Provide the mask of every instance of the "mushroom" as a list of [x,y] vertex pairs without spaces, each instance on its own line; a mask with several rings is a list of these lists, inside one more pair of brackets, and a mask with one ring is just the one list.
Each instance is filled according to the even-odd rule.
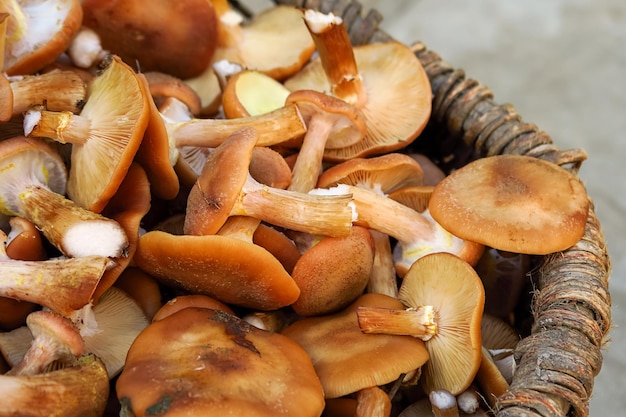
[[103,48],[119,56],[129,65],[138,65],[144,71],[160,71],[183,79],[197,76],[210,64],[217,46],[217,16],[212,2],[204,0],[186,0],[175,3],[165,0],[151,2],[149,12],[145,11],[145,3],[139,0],[135,1],[128,0],[120,1],[82,0],[84,14],[83,25],[92,29],[98,34]]
[[7,374],[12,375],[35,375],[41,373],[56,360],[62,363],[71,363],[78,357],[86,353],[85,343],[81,336],[77,327],[67,318],[57,313],[50,311],[35,311],[28,315],[26,324],[33,337],[29,348],[19,362],[15,364]]
[[66,175],[65,166],[59,155],[42,141],[23,137],[16,137],[0,142],[0,197],[1,195],[0,211],[9,216],[20,216],[32,222],[54,246],[67,256],[77,257],[93,255],[111,257],[120,257],[128,247],[128,239],[125,232],[117,222],[79,206],[64,196]]
[[472,264],[476,262],[483,250],[483,246],[472,241],[464,241],[444,229],[436,222],[432,218],[427,211],[421,213],[373,190],[347,184],[340,184],[334,187],[316,189],[311,192],[321,193],[325,190],[332,193],[342,192],[351,194],[356,213],[354,224],[368,228],[385,234],[398,240],[394,251],[394,263],[397,274],[402,277],[406,271],[415,261],[428,254],[441,252],[457,254]]
[[285,102],[287,104],[292,103],[296,104],[305,121],[307,128],[293,168],[292,181],[288,189],[301,192],[308,192],[315,187],[322,169],[323,155],[328,143],[332,141],[332,147],[345,147],[360,141],[366,135],[366,127],[364,118],[356,108],[344,101],[329,95],[312,90],[299,90],[290,93]]
[[186,308],[199,308],[219,310],[229,314],[235,314],[229,306],[214,298],[203,294],[187,294],[177,296],[167,301],[155,314],[152,321],[157,321],[165,318],[177,312]]
[[422,257],[413,264],[404,278],[399,291],[399,298],[407,309],[386,310],[380,308],[362,307],[357,310],[359,326],[366,333],[380,333],[410,335],[424,340],[431,359],[422,368],[421,384],[425,392],[429,393],[434,390],[445,389],[456,395],[466,389],[472,382],[479,368],[481,359],[481,338],[480,327],[484,301],[484,291],[480,279],[471,266],[456,256],[448,253],[434,253]]
[[352,48],[344,20],[331,13],[327,14],[309,9],[304,12],[304,20],[315,42],[319,56],[294,75],[285,81],[285,86],[292,91],[309,89],[326,92],[351,104],[362,112],[367,128],[367,133],[363,139],[349,146],[338,148],[327,148],[324,154],[327,161],[340,161],[393,151],[404,147],[416,139],[426,125],[430,115],[432,94],[428,77],[416,56],[407,46],[395,41],[373,43]]
[[428,397],[435,417],[459,417],[459,412],[456,397],[446,389],[439,389],[429,392]]
[[259,329],[230,314],[217,310],[189,307],[152,323],[137,337],[128,353],[126,365],[116,383],[117,395],[122,405],[122,412],[138,417],[154,415],[155,412],[194,415],[257,415],[262,416],[290,415],[318,417],[324,408],[324,393],[310,359],[300,346],[288,337]]
[[47,259],[46,249],[44,247],[44,243],[41,234],[37,229],[33,223],[21,217],[11,217],[9,220],[11,230],[7,236],[6,249],[7,256],[11,259],[33,261],[41,261]]
[[179,236],[160,231],[149,231],[140,237],[134,261],[140,268],[167,286],[181,287],[192,293],[212,296],[225,303],[260,310],[272,310],[292,304],[300,294],[298,287],[279,261],[268,251],[257,245],[235,238],[217,235],[205,235],[201,236],[185,235]]
[[[80,357],[70,365],[58,370],[30,376],[20,376],[0,375],[0,389],[4,400],[0,402],[0,415],[23,415],[27,412],[32,416],[46,417],[55,415],[70,416],[99,417],[104,413],[110,389],[109,382],[104,365],[96,356],[89,354]],[[68,393],[71,393],[71,399],[68,399]]]
[[75,67],[83,69],[90,69],[99,64],[110,52],[102,47],[101,39],[97,32],[90,28],[83,25],[82,26],[72,40],[66,52],[71,62]]
[[[92,256],[64,259],[53,259],[42,261],[25,261],[13,260],[7,257],[4,244],[0,244],[0,265],[2,266],[0,274],[0,296],[36,303],[49,308],[63,315],[68,315],[76,310],[80,309],[91,301],[94,291],[106,268],[110,266],[110,260],[104,257]],[[0,231],[0,241],[7,238],[4,232]]]
[[62,143],[72,143],[71,164],[67,189],[68,196],[80,206],[100,213],[108,201],[115,193],[128,170],[139,147],[150,117],[149,93],[135,72],[118,57],[110,55],[102,62],[101,71],[88,86],[87,100],[80,114],[74,114],[70,112],[53,112],[37,109],[30,110],[24,117],[24,131],[26,136],[39,136],[53,139]]
[[64,111],[79,112],[86,96],[86,84],[79,75],[72,71],[53,70],[42,74],[7,77],[0,73],[0,84],[5,86],[0,88],[0,93],[4,98],[0,105],[0,121],[7,121],[12,117],[20,116],[32,106],[40,105],[51,111]]
[[413,371],[423,366],[428,361],[428,354],[423,342],[414,337],[383,334],[365,334],[360,330],[356,315],[357,308],[366,306],[391,309],[402,309],[402,303],[397,299],[381,294],[364,294],[348,307],[337,313],[316,317],[304,318],[296,321],[281,332],[300,344],[312,359],[313,364],[323,386],[326,399],[335,398],[357,392],[365,388],[383,385],[396,380],[401,374]]
[[432,217],[447,230],[463,239],[480,243],[493,248],[514,253],[543,255],[564,250],[578,242],[584,233],[590,203],[583,184],[576,176],[558,165],[532,157],[519,155],[499,155],[478,159],[453,172],[435,187],[429,206]]
[[4,73],[5,54],[6,46],[6,38],[7,28],[9,21],[9,13],[5,12],[0,12],[0,72]]
[[275,110],[285,105],[285,101],[290,92],[281,82],[258,70],[245,69],[235,73],[228,77],[222,93],[222,104],[224,115],[228,118],[234,118],[247,117],[267,113]]
[[80,28],[83,16],[80,0],[58,0],[43,2],[36,0],[5,0],[2,5],[5,12],[9,13],[4,54],[4,72],[10,75],[29,74],[34,73],[51,63],[67,49],[71,41]]
[[319,196],[274,188],[258,183],[249,173],[249,163],[253,147],[258,145],[258,134],[253,128],[245,128],[236,132],[210,154],[199,178],[189,194],[185,220],[185,234],[208,234],[213,233],[222,226],[228,216],[235,215],[249,216],[265,221],[270,224],[298,231],[333,236],[346,236],[350,231],[353,216],[349,194],[339,192],[331,195]]
[[[354,158],[326,169],[320,176],[317,182],[317,187],[324,188],[335,186],[341,183],[360,187],[374,191],[383,195],[387,195],[400,188],[404,187],[421,185],[423,181],[423,172],[419,164],[406,155],[398,153],[391,153],[370,158]],[[375,254],[373,270],[368,285],[368,292],[377,292],[396,297],[398,289],[396,279],[396,273],[389,235],[381,231],[370,229],[375,243]]]
[[136,266],[127,266],[115,281],[114,286],[120,289],[130,296],[141,308],[147,318],[151,320],[159,309],[163,307],[161,288],[155,279]]
[[388,417],[391,415],[392,405],[389,395],[381,388],[377,386],[364,388],[357,392],[356,397],[357,404],[356,405],[356,411],[355,416],[362,417]]
[[291,306],[296,313],[302,316],[314,316],[336,312],[346,307],[360,296],[365,289],[369,280],[374,260],[374,242],[370,233],[367,229],[357,226],[353,226],[348,237],[323,237],[312,247],[304,252],[296,263],[291,275],[300,290],[300,296]]

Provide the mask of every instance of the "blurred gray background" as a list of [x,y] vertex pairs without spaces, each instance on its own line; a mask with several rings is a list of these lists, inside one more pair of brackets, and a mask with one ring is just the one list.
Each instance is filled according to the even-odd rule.
[[455,67],[464,69],[467,77],[476,79],[493,90],[497,103],[513,103],[521,116],[549,133],[561,149],[584,147],[589,156],[579,173],[596,205],[596,211],[604,231],[613,267],[610,284],[614,328],[611,333],[611,343],[605,348],[603,368],[596,380],[590,410],[592,417],[617,417],[626,415],[626,330],[622,327],[626,321],[626,162],[626,146],[622,141],[626,132],[626,0],[450,0],[446,1],[424,0],[362,0],[365,7],[378,9],[384,16],[382,27],[397,39],[406,43],[421,41]]
[[[590,410],[591,417],[621,417],[626,415],[626,330],[622,327],[626,321],[626,147],[621,141],[626,131],[626,0],[620,0],[395,0],[361,0],[365,10],[376,8],[384,17],[381,27],[398,40],[408,44],[421,41],[455,67],[464,69],[467,77],[476,79],[492,90],[498,103],[512,103],[524,120],[535,124],[551,135],[555,143],[562,149],[585,148],[589,157],[579,173],[596,205],[596,212],[604,231],[613,267],[610,286],[614,327],[610,335],[611,343],[605,348],[603,368],[596,380]],[[242,1],[258,11],[271,4],[269,0]]]

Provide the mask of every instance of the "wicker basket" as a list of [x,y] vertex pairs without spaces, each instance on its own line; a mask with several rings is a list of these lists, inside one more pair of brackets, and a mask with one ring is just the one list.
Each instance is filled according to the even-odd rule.
[[[532,297],[524,301],[531,321],[527,329],[518,329],[525,335],[515,351],[516,373],[508,391],[497,399],[495,411],[498,417],[515,416],[587,416],[595,376],[600,370],[603,358],[601,352],[611,326],[610,308],[611,302],[608,287],[610,264],[603,235],[592,204],[584,236],[579,243],[564,252],[538,258],[529,275],[534,286]],[[427,154],[447,172],[476,158],[499,154],[523,154],[550,161],[576,173],[587,156],[583,149],[561,150],[554,145],[549,135],[534,125],[523,121],[512,105],[495,103],[491,90],[475,80],[466,78],[463,70],[454,68],[419,41],[412,48],[426,70],[432,86],[433,104],[431,120],[419,140],[411,145],[412,149]],[[333,13],[344,19],[354,45],[391,40],[390,36],[378,27],[383,17],[375,9],[365,13],[360,2],[345,0],[274,0],[278,4],[286,4]],[[245,6],[232,3],[245,14]]]

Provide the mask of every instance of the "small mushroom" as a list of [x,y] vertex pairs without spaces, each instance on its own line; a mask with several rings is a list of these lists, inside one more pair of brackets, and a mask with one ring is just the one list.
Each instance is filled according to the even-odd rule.
[[37,229],[33,223],[21,217],[11,217],[9,221],[11,229],[7,236],[8,240],[6,244],[6,252],[9,258],[18,260],[37,261],[41,261],[47,259],[46,249],[44,247],[44,243],[41,234]]
[[364,294],[348,307],[337,313],[316,317],[311,317],[298,320],[281,332],[299,343],[312,359],[313,364],[323,386],[326,399],[335,398],[357,392],[364,388],[383,385],[396,380],[401,374],[410,372],[423,366],[428,359],[428,354],[423,342],[414,337],[383,334],[365,334],[360,330],[356,315],[357,308],[366,306],[391,309],[402,308],[402,303],[397,299],[380,294]]
[[285,86],[292,91],[310,89],[329,93],[349,103],[361,111],[366,122],[367,133],[363,139],[350,146],[326,149],[324,156],[327,161],[344,161],[352,158],[384,153],[403,148],[416,139],[426,125],[430,115],[432,93],[428,76],[417,58],[408,46],[394,41],[372,43],[352,48],[344,20],[330,13],[326,14],[310,9],[304,12],[304,20],[315,42],[319,56],[308,64],[294,76],[285,81]]
[[87,100],[80,114],[74,114],[70,112],[53,112],[37,109],[30,110],[24,117],[24,132],[26,136],[37,136],[49,138],[62,143],[72,143],[71,160],[67,190],[68,196],[80,206],[100,213],[108,201],[115,193],[133,161],[142,139],[150,118],[149,94],[144,85],[135,72],[118,57],[109,55],[102,63],[100,74],[89,83]]
[[399,291],[399,299],[408,307],[404,310],[388,310],[362,307],[356,310],[360,328],[367,333],[382,333],[412,335],[426,341],[425,345],[431,357],[422,369],[421,384],[426,392],[441,389],[445,389],[456,395],[466,389],[474,379],[481,362],[481,336],[480,327],[484,301],[484,291],[480,279],[471,266],[456,256],[448,253],[434,253],[421,258],[413,264],[404,278]]
[[19,362],[15,364],[7,374],[12,375],[35,375],[43,372],[53,361],[60,361],[64,363],[70,363],[86,352],[85,343],[77,327],[67,318],[57,313],[50,311],[35,311],[27,316],[26,324],[33,337],[29,348]]
[[3,9],[9,13],[4,53],[4,72],[10,75],[29,74],[34,73],[51,63],[67,49],[71,41],[80,28],[83,16],[80,0],[59,0],[42,2],[35,0],[9,0],[3,2]]
[[222,104],[224,113],[227,118],[234,118],[247,117],[267,113],[275,110],[285,105],[285,101],[290,92],[282,83],[262,72],[257,70],[246,69],[237,72],[229,77],[228,77],[222,93]]
[[496,155],[474,161],[455,171],[435,187],[429,206],[432,217],[447,230],[463,239],[480,243],[493,248],[514,253],[543,255],[564,250],[578,242],[584,233],[590,203],[584,185],[576,176],[558,165],[532,157],[519,155]]
[[302,316],[314,316],[336,312],[346,307],[360,296],[365,289],[369,280],[374,260],[374,241],[369,231],[363,227],[353,226],[348,237],[323,237],[312,247],[304,252],[295,265],[291,275],[300,289],[300,296],[291,306],[296,313]]
[[199,308],[219,310],[229,314],[235,314],[229,306],[214,298],[203,294],[188,294],[177,296],[167,301],[155,314],[152,321],[157,321],[165,318],[177,312],[186,308]]
[[303,349],[291,339],[280,334],[261,330],[230,314],[217,310],[189,307],[152,323],[137,337],[128,354],[125,368],[117,380],[116,391],[124,413],[139,417],[154,415],[155,411],[185,415],[255,415],[262,416],[290,415],[318,417],[324,408],[324,393],[310,359]]
[[42,141],[23,137],[16,137],[0,142],[0,211],[7,215],[23,217],[37,226],[47,239],[66,256],[88,256],[92,255],[112,257],[120,257],[128,247],[128,239],[125,232],[118,223],[104,216],[85,209],[64,197],[66,175],[65,166],[59,155]]
[[[109,394],[110,387],[104,364],[95,355],[89,354],[80,357],[70,365],[58,370],[30,376],[20,376],[0,375],[0,389],[4,399],[0,403],[0,414],[8,416],[23,415],[27,412],[31,416],[41,417],[58,416],[70,416],[99,417],[103,415]],[[71,392],[71,398],[67,397]]]
[[144,2],[128,0],[121,1],[83,0],[82,7],[84,12],[83,25],[92,29],[98,34],[103,48],[119,56],[129,65],[138,65],[144,71],[160,71],[183,79],[196,76],[202,72],[211,62],[217,46],[217,17],[212,1],[200,0],[187,0],[174,3],[166,0],[152,1],[148,11]]

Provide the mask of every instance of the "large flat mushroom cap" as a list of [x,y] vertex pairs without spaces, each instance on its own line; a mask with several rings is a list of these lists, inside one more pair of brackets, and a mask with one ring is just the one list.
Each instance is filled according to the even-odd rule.
[[335,398],[356,392],[361,389],[389,383],[397,379],[401,374],[416,370],[428,360],[428,354],[421,340],[408,336],[380,334],[364,334],[359,327],[356,311],[358,307],[365,306],[393,309],[403,309],[402,303],[393,297],[372,293],[363,295],[347,308],[335,314],[301,319],[287,327],[282,333],[298,342],[308,353],[323,386],[326,398]]
[[457,237],[509,252],[526,254],[543,255],[564,250],[578,242],[584,233],[589,207],[589,200],[583,184],[576,176],[558,165],[532,157],[517,155],[499,155],[480,159],[470,163],[449,175],[435,187],[429,205],[431,215],[440,225]]
[[90,120],[90,135],[83,144],[72,144],[71,165],[67,192],[71,199],[81,206],[99,213],[115,193],[126,174],[140,145],[150,117],[149,93],[135,72],[117,56],[110,56],[105,59],[102,71],[88,86],[88,94],[86,103],[80,115]]
[[308,356],[298,344],[281,334],[261,330],[230,314],[217,310],[190,307],[184,309],[151,324],[138,336],[128,354],[125,368],[117,382],[117,394],[123,405],[136,417],[165,414],[169,416],[187,416],[194,415],[274,417],[280,415],[315,417],[320,415],[324,406],[324,397],[321,385]]

